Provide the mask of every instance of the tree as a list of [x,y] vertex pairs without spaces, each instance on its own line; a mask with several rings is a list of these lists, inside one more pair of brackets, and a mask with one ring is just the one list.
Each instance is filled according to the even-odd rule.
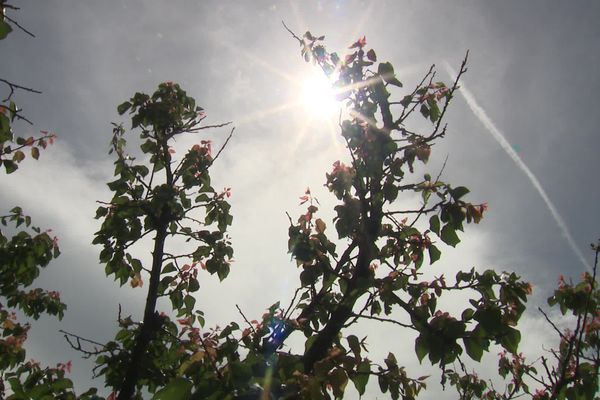
[[[598,383],[600,317],[598,310],[599,295],[595,275],[585,275],[581,284],[562,283],[550,302],[576,315],[574,334],[566,335],[555,326],[562,340],[554,362],[543,358],[544,377],[517,352],[521,336],[516,327],[532,287],[513,273],[473,270],[460,272],[454,277],[423,278],[425,270],[442,256],[437,241],[456,246],[466,223],[480,223],[487,204],[467,202],[468,189],[441,181],[442,172],[419,174],[432,154],[435,142],[447,134],[442,120],[466,70],[466,56],[456,80],[449,86],[436,81],[433,66],[414,89],[405,90],[390,62],[378,62],[378,56],[361,37],[350,48],[350,54],[343,56],[325,50],[323,39],[308,32],[300,37],[289,31],[301,46],[302,57],[321,68],[334,83],[350,114],[340,125],[350,161],[337,160],[326,177],[326,187],[338,199],[332,224],[318,217],[319,203],[308,189],[300,199],[306,210],[296,219],[290,218],[288,250],[300,270],[299,283],[289,307],[274,303],[261,318],[250,320],[241,312],[244,324],[233,322],[223,328],[204,328],[203,312],[196,308],[197,275],[204,270],[225,280],[233,253],[226,230],[232,222],[227,190],[215,190],[209,173],[224,147],[214,154],[211,141],[201,140],[179,158],[170,145],[178,135],[193,135],[202,130],[226,125],[203,125],[204,110],[176,84],[166,81],[151,95],[138,93],[117,108],[118,113],[131,115],[131,130],[139,133],[141,154],[128,150],[128,129],[115,123],[110,150],[115,156],[115,180],[108,185],[115,195],[96,210],[102,225],[93,242],[101,246],[100,259],[108,276],[133,287],[148,286],[143,321],[118,314],[119,330],[112,341],[102,344],[67,333],[71,345],[96,360],[95,374],[104,377],[109,399],[153,398],[158,399],[317,399],[342,398],[350,381],[362,396],[371,377],[377,380],[381,391],[395,398],[414,399],[426,386],[426,377],[413,377],[391,351],[384,360],[370,361],[366,339],[346,332],[364,319],[392,325],[415,334],[414,350],[418,358],[439,366],[442,383],[456,387],[460,398],[511,399],[526,393],[535,398],[592,398]],[[76,398],[69,379],[40,378],[39,368],[20,361],[7,374],[13,392],[8,398]],[[498,390],[466,369],[465,356],[477,361],[494,345],[505,349],[499,361],[499,375],[510,378],[505,391]],[[470,293],[472,299],[458,317],[443,310],[438,301],[458,291]],[[420,199],[414,208],[398,209],[396,199],[413,194]],[[154,238],[151,258],[139,254],[138,246],[147,237]],[[431,124],[425,133],[409,127],[419,114]],[[286,347],[291,335],[304,336],[303,349]],[[189,249],[180,254],[170,254],[169,243],[187,243]],[[94,388],[78,398],[98,398]],[[169,300],[171,311],[161,300]],[[404,91],[396,102],[397,91]]]
[[[511,399],[527,394],[534,400],[565,399],[598,399],[600,360],[599,332],[600,326],[600,292],[598,288],[596,275],[600,248],[598,244],[591,246],[595,253],[595,260],[592,274],[584,272],[579,283],[566,282],[562,274],[559,279],[559,286],[548,300],[550,306],[559,306],[562,315],[570,314],[575,318],[569,327],[562,329],[540,307],[539,310],[559,338],[559,347],[546,350],[551,357],[542,356],[534,362],[528,362],[522,353],[507,354],[504,350],[499,355],[498,372],[501,377],[510,379],[503,391],[495,389],[492,383],[478,377],[476,371],[469,372],[463,363],[459,363],[459,370],[448,370],[446,375],[459,394],[459,399]],[[539,387],[535,389],[529,389],[530,382]]]
[[[202,263],[210,273],[218,273],[227,260],[215,260],[209,232],[179,226],[188,209],[205,208],[205,221],[193,219],[201,228],[221,219],[219,230],[212,233],[220,240],[229,220],[228,207],[210,204],[223,201],[225,194],[206,189],[211,196],[204,195],[205,182],[189,180],[189,185],[176,186],[178,176],[206,176],[213,159],[193,163],[189,159],[197,156],[193,149],[178,162],[171,158],[167,141],[176,134],[194,130],[196,121],[192,102],[175,85],[163,84],[153,96],[138,94],[118,108],[120,113],[132,110],[132,127],[141,127],[142,151],[150,153],[154,171],[165,169],[165,184],[153,188],[143,179],[149,171],[128,163],[122,148],[123,129],[117,126],[112,145],[118,156],[116,173],[121,178],[109,184],[115,195],[108,207],[100,207],[98,216],[107,218],[95,241],[105,244],[101,259],[123,284],[129,279],[137,286],[142,263],[126,253],[126,248],[150,231],[156,231],[152,268],[144,322],[140,327],[125,319],[115,341],[109,344],[111,355],[98,358],[109,385],[119,393],[119,398],[130,399],[136,386],[138,397],[144,389],[155,393],[155,398],[185,397],[198,398],[317,398],[342,397],[349,379],[362,395],[371,374],[377,376],[382,392],[390,391],[393,398],[413,398],[425,387],[424,378],[410,378],[392,353],[380,364],[372,363],[366,356],[366,342],[354,335],[344,336],[344,330],[361,319],[373,319],[416,331],[416,355],[440,366],[443,379],[457,386],[465,378],[447,366],[459,361],[463,352],[476,361],[495,343],[516,356],[521,335],[515,327],[532,287],[513,274],[473,270],[459,273],[451,284],[443,275],[430,282],[421,278],[425,257],[433,264],[442,254],[432,240],[433,236],[454,247],[464,223],[479,222],[487,206],[465,202],[466,188],[448,184],[426,173],[423,179],[409,180],[417,162],[427,163],[434,142],[447,132],[441,120],[465,70],[466,59],[452,87],[435,81],[432,68],[417,87],[397,102],[390,101],[390,87],[402,87],[390,62],[378,63],[377,72],[369,70],[377,61],[375,50],[366,50],[366,39],[359,39],[343,62],[336,53],[327,53],[318,38],[308,32],[301,38],[294,36],[301,45],[304,58],[320,66],[328,76],[337,75],[337,85],[350,110],[350,118],[340,124],[352,160],[349,166],[337,160],[325,183],[339,201],[334,222],[337,238],[329,239],[326,222],[316,217],[318,205],[308,189],[302,199],[308,210],[295,221],[290,219],[289,250],[302,272],[295,298],[287,309],[272,304],[261,320],[247,321],[244,330],[235,321],[222,330],[214,329],[200,335],[203,321],[196,321],[191,298],[185,292],[189,271],[196,271],[194,263]],[[457,290],[470,290],[476,297],[458,319],[437,307],[438,298]],[[163,256],[164,235],[182,235],[205,242],[198,249],[185,255]],[[154,315],[155,297],[169,295],[175,313],[182,318],[174,325],[167,316]],[[423,203],[411,210],[393,210],[398,194],[407,192],[419,193]],[[404,126],[416,109],[433,125],[430,131],[422,135]],[[295,354],[282,350],[288,336],[299,330],[306,336],[304,353]],[[140,362],[139,347],[151,347],[156,361]],[[188,190],[199,190],[195,207],[188,201]],[[144,329],[167,335],[147,339]],[[506,398],[528,388],[520,384]],[[398,310],[404,313],[404,317],[387,317]],[[166,263],[188,258],[189,264]],[[205,155],[211,152],[199,145],[196,149]],[[148,208],[159,197],[163,202]],[[504,396],[487,391],[485,396]],[[227,210],[220,218],[216,210]],[[127,372],[133,368],[140,376]],[[167,215],[161,225],[159,216]],[[426,225],[419,222],[427,215]],[[176,288],[167,292],[169,284]]]
[[[202,313],[195,313],[195,299],[192,294],[200,288],[196,277],[200,266],[224,279],[229,274],[229,261],[233,254],[225,229],[233,222],[227,201],[228,191],[217,193],[211,185],[209,169],[220,153],[213,156],[210,141],[202,141],[196,145],[177,163],[173,160],[170,144],[177,135],[194,133],[215,126],[201,126],[205,113],[178,85],[168,82],[160,85],[152,97],[138,92],[129,102],[122,103],[118,109],[120,114],[130,111],[132,118],[132,128],[139,128],[142,152],[150,155],[151,168],[135,163],[135,159],[125,152],[125,129],[120,125],[115,126],[111,152],[116,152],[115,174],[119,178],[108,185],[115,194],[110,203],[98,209],[96,218],[104,218],[101,230],[96,233],[95,243],[104,245],[99,259],[106,264],[107,275],[113,275],[123,284],[130,280],[133,287],[142,285],[142,271],[149,272],[149,283],[143,323],[133,325],[130,319],[120,320],[121,330],[117,335],[114,344],[119,346],[119,353],[113,353],[111,344],[110,356],[100,356],[98,363],[105,366],[99,372],[106,376],[108,386],[119,390],[119,399],[130,399],[136,388],[147,386],[152,390],[163,385],[176,376],[182,362],[180,352],[178,331],[166,315],[160,315],[155,308],[159,297],[169,297],[174,310],[190,324],[202,317]],[[151,268],[144,267],[141,261],[131,255],[129,248],[151,232],[155,234]],[[179,237],[198,245],[188,253],[179,255],[165,252],[165,243],[168,237]],[[163,173],[162,184],[153,184],[159,173]],[[203,218],[191,216],[200,210],[204,210]],[[181,260],[189,260],[189,264],[181,265]],[[159,364],[159,368],[147,367]]]
[[[70,368],[70,364],[60,364],[56,367],[41,367],[39,363],[29,361],[25,362],[26,354],[24,346],[30,326],[29,322],[22,322],[20,317],[38,319],[43,313],[62,318],[67,305],[61,302],[59,292],[31,287],[41,270],[60,254],[57,238],[52,236],[51,230],[43,230],[33,225],[30,217],[25,215],[21,207],[16,206],[0,215],[0,291],[0,399],[5,397],[5,380],[10,383],[14,396],[19,396],[24,390],[39,391],[36,387],[41,385],[49,388],[45,393],[59,393],[69,381],[64,378],[65,372]],[[16,171],[19,165],[26,157],[24,150],[29,148],[31,157],[37,160],[40,155],[40,149],[45,149],[48,144],[53,144],[56,136],[44,130],[39,138],[16,136],[13,130],[15,121],[33,124],[22,112],[12,99],[16,91],[23,91],[33,93],[42,93],[0,77],[0,83],[9,91],[0,104],[0,167],[4,167],[6,173],[10,174]],[[0,40],[5,39],[12,30],[13,25],[29,35],[34,36],[14,19],[4,14],[6,10],[20,9],[2,0],[0,4]]]

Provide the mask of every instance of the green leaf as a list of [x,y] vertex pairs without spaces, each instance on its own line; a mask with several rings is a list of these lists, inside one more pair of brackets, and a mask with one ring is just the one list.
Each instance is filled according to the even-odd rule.
[[430,112],[430,111],[426,104],[422,104],[420,108],[420,111],[422,115],[426,118],[429,118]]
[[449,224],[447,224],[442,228],[440,236],[443,242],[453,247],[455,247],[460,241],[459,237],[457,235],[455,229]]
[[400,102],[401,105],[406,108],[412,101],[412,96],[410,95],[406,95],[408,96],[404,96],[403,98]]
[[56,391],[58,391],[71,388],[73,387],[73,384],[71,380],[66,378],[62,378],[57,380],[52,383],[52,388]]
[[435,233],[439,236],[440,234],[440,221],[438,216],[437,215],[433,215],[430,219],[429,221],[430,225],[430,230]]
[[431,244],[428,248],[428,251],[430,259],[430,264],[432,264],[436,261],[440,259],[441,253],[441,252],[436,246],[432,245]]
[[460,186],[450,190],[450,193],[454,200],[458,200],[470,192],[466,187]]
[[361,353],[360,343],[358,339],[355,335],[351,335],[347,337],[347,340],[350,348],[355,355],[356,357],[360,357]]
[[[49,384],[39,384],[28,392],[26,398],[36,399],[43,399],[52,398],[52,392]],[[15,397],[16,396],[10,396],[9,399],[15,399]],[[20,399],[26,397],[16,397],[16,398]]]
[[217,274],[219,278],[220,281],[223,281],[228,275],[230,271],[230,268],[228,264],[227,263],[223,263],[219,269],[218,268]]
[[176,270],[175,266],[173,263],[169,263],[163,267],[161,273],[161,274],[165,274],[173,272],[177,271]]
[[342,398],[346,386],[348,382],[348,377],[345,371],[341,368],[337,368],[331,372],[330,376],[330,382],[332,386],[332,390],[336,398]]
[[31,154],[34,159],[39,159],[39,157],[40,153],[38,148],[37,147],[33,147],[31,150]]
[[418,358],[421,363],[423,359],[426,356],[429,351],[426,344],[424,339],[420,336],[415,340],[415,351]]
[[98,207],[97,211],[96,209],[96,214],[95,219],[98,219],[107,215],[109,210],[108,207]]
[[127,102],[124,102],[119,105],[118,104],[117,110],[119,114],[120,115],[124,114],[126,111],[130,109],[132,105],[130,102],[126,101]]
[[13,101],[10,101],[9,106],[9,113],[11,122],[13,122],[17,115],[18,109],[16,105]]
[[186,295],[184,298],[184,302],[185,306],[190,312],[193,311],[196,300],[193,296],[189,295]]
[[160,390],[153,396],[152,400],[186,400],[190,399],[192,386],[192,383],[187,380],[183,378],[175,378],[168,383],[165,387]]
[[474,360],[479,362],[483,354],[484,349],[479,340],[469,337],[465,337],[463,340],[467,354]]
[[367,362],[361,362],[357,368],[357,373],[353,374],[351,378],[353,382],[355,387],[361,396],[364,394],[370,375],[371,370],[370,369],[370,364]]
[[508,327],[508,331],[503,335],[502,335],[500,340],[501,344],[505,349],[511,353],[516,354],[518,350],[518,346],[520,342],[521,338],[520,332],[514,328]]
[[[5,115],[1,113],[0,114],[0,143],[3,142],[7,141],[12,139],[13,137],[10,127],[10,122],[9,118]],[[24,140],[21,138],[17,138],[17,144],[19,144],[19,139]]]
[[152,140],[149,139],[141,145],[140,148],[144,153],[153,153],[156,151],[157,147],[156,142],[155,142]]
[[401,87],[403,86],[401,82],[395,77],[394,69],[391,63],[387,62],[383,63],[380,63],[378,67],[378,74],[383,78],[386,83]]
[[11,174],[12,173],[18,169],[18,167],[16,163],[10,160],[4,160],[3,163],[7,174]]
[[0,40],[4,39],[12,30],[12,28],[8,23],[4,21],[0,21]]
[[435,101],[430,104],[430,112],[429,117],[431,121],[431,122],[435,123],[439,118],[441,114],[441,112],[436,102]]
[[388,382],[387,376],[382,374],[378,376],[378,380],[381,392],[385,394],[388,390],[389,385]]

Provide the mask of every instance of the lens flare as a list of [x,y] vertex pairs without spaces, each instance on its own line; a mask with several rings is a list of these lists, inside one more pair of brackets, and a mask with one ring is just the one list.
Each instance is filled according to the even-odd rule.
[[340,104],[336,99],[332,84],[323,73],[319,74],[312,74],[305,78],[302,84],[301,91],[301,101],[306,112],[310,116],[314,118],[330,118],[334,116],[339,112]]

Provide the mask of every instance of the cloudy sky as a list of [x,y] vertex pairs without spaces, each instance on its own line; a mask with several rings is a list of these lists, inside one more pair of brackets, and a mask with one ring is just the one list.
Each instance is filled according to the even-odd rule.
[[[463,81],[464,95],[457,96],[448,113],[449,135],[434,148],[431,172],[448,156],[444,179],[470,188],[473,202],[487,201],[490,209],[482,223],[468,229],[457,249],[446,249],[435,274],[473,267],[515,271],[534,284],[533,304],[541,303],[550,294],[559,274],[576,277],[592,264],[589,243],[599,238],[600,214],[598,210],[598,111],[600,39],[600,3],[581,1],[349,1],[182,1],[134,0],[102,2],[66,0],[14,1],[22,10],[12,16],[38,36],[32,39],[18,30],[0,43],[0,77],[42,90],[43,95],[19,94],[15,98],[36,126],[16,125],[22,136],[46,130],[58,133],[59,141],[36,161],[26,160],[16,175],[0,177],[0,202],[3,210],[21,204],[40,226],[51,227],[59,237],[63,254],[41,277],[40,286],[60,290],[69,307],[62,325],[45,318],[34,325],[30,341],[30,355],[51,364],[73,359],[73,376],[82,388],[89,384],[90,366],[70,350],[58,332],[60,328],[103,342],[114,334],[118,303],[127,314],[141,315],[144,291],[119,287],[106,277],[97,261],[98,249],[89,245],[99,224],[93,219],[97,201],[111,198],[104,184],[112,178],[112,160],[107,154],[112,121],[120,121],[115,106],[139,91],[151,92],[161,81],[179,82],[207,111],[209,122],[234,121],[235,135],[213,170],[215,187],[231,187],[234,218],[232,233],[236,260],[226,282],[202,276],[198,305],[207,312],[209,325],[240,319],[234,304],[239,304],[248,315],[261,316],[262,310],[278,300],[287,301],[298,283],[297,270],[288,260],[286,211],[293,215],[302,212],[297,200],[308,185],[321,202],[324,216],[331,216],[332,200],[323,186],[324,176],[335,160],[346,157],[336,133],[336,113],[313,109],[303,100],[306,82],[316,79],[317,71],[302,61],[297,44],[281,26],[282,19],[295,31],[326,35],[328,48],[341,52],[362,34],[381,60],[393,62],[400,79],[412,88],[432,63],[438,65],[438,78],[449,82],[466,51],[470,49],[469,70]],[[402,354],[412,353],[413,341],[395,330],[369,327],[374,359],[390,350]],[[524,320],[524,348],[539,348],[540,340],[549,340],[547,328],[533,309]],[[182,150],[206,137],[221,145],[229,132],[224,128],[178,142]],[[422,368],[408,354],[405,362],[418,377]],[[434,390],[422,398],[437,398],[437,374],[430,379]]]

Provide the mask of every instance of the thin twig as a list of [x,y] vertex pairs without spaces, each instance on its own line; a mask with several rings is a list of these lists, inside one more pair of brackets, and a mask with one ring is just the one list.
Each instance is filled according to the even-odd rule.
[[217,159],[225,148],[232,137],[235,129],[235,127],[233,127],[230,132],[225,142],[218,151],[216,155],[212,160],[209,165],[210,166],[212,166]]
[[434,130],[430,136],[430,137],[434,137],[438,130],[440,126],[442,120],[447,110],[449,104],[458,86],[459,81],[462,75],[467,72],[466,64],[468,59],[469,51],[468,49],[463,60],[459,71],[454,82],[450,91],[447,99],[444,105],[444,107],[439,117],[436,125]]
[[538,307],[538,310],[542,313],[546,320],[553,328],[559,335],[561,339],[566,340],[568,340],[567,339],[557,326],[556,326],[546,313],[540,308],[542,307]]
[[[414,110],[419,103],[417,100],[412,107],[406,113],[406,106],[402,111],[400,117],[395,121],[395,125],[400,126],[403,122]],[[429,70],[422,79],[409,96],[413,97],[416,93],[423,85],[424,83],[430,75],[434,74],[434,69],[435,65],[431,65]],[[431,75],[430,82],[431,82],[433,78]]]
[[298,37],[285,23],[283,20],[281,21],[284,27],[292,36],[294,38],[299,42],[301,46],[305,44],[304,43],[303,40]]
[[253,332],[254,333],[256,333],[254,326],[251,324],[239,306],[239,305],[236,304],[236,307],[238,311],[241,315],[245,321],[249,326]]
[[26,29],[18,23],[18,22],[6,15],[3,15],[4,18],[12,23],[24,32],[34,38],[36,37],[35,35]]
[[301,291],[302,287],[300,287],[296,289],[294,294],[287,309],[284,313],[283,318],[283,320],[286,320],[288,317],[293,308],[293,303],[294,305],[297,296],[300,291]]
[[5,102],[9,100],[10,100],[13,95],[15,90],[17,89],[21,90],[38,94],[41,94],[42,92],[38,90],[20,85],[11,82],[5,79],[1,78],[0,77],[0,81],[8,86],[10,90],[9,96],[3,100]]
[[[221,124],[205,125],[196,128],[192,128],[185,130],[185,132],[195,132],[207,129],[224,127],[225,126],[229,125],[233,122],[229,121],[231,122],[219,123]],[[183,133],[183,131],[181,132],[178,133]]]
[[[63,333],[64,336],[69,345],[75,350],[80,352],[84,354],[84,358],[90,358],[91,356],[95,356],[107,350],[106,349],[106,345],[80,336],[63,330],[59,330],[60,333]],[[82,342],[90,343],[95,346],[101,346],[102,350],[97,349],[99,348],[94,347],[94,351],[84,350]]]
[[11,112],[13,116],[13,118],[17,118],[18,120],[22,120],[30,124],[31,125],[33,125],[32,121],[20,114],[20,110],[13,111],[8,107],[6,105],[0,104],[0,108],[1,108],[6,111]]

